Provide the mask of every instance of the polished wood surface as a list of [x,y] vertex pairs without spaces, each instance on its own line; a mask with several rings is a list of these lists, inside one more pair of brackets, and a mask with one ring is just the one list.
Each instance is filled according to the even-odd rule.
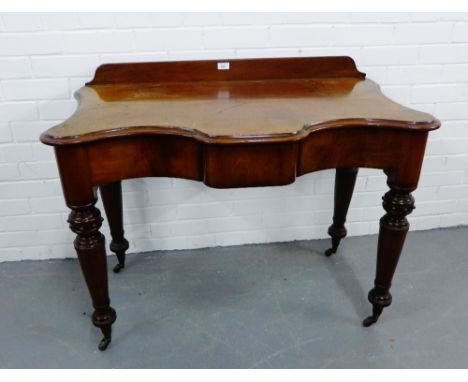
[[[317,57],[283,58],[241,59],[163,62],[155,62],[123,64],[109,64],[101,65],[96,71],[94,78],[88,85],[95,85],[129,83],[138,84],[153,82],[159,83],[180,82],[227,81],[263,80],[284,79],[321,78],[342,78],[347,77],[364,78],[365,74],[358,71],[352,58],[344,56],[336,57]],[[230,68],[218,69],[218,63],[231,63]]]
[[326,255],[336,253],[340,241],[346,234],[345,221],[359,167],[384,169],[390,191],[383,196],[385,213],[380,222],[375,283],[368,297],[373,307],[372,315],[364,320],[364,327],[373,324],[392,300],[389,290],[409,226],[406,216],[415,208],[411,193],[417,187],[429,131],[440,127],[440,122],[431,115],[408,109],[386,98],[377,85],[357,70],[353,60],[348,57],[317,57],[273,59],[200,61],[102,65],[98,68],[94,79],[78,92],[79,108],[70,118],[40,135],[42,142],[54,146],[66,204],[71,210],[69,219],[70,227],[76,234],[75,247],[94,306],[93,323],[102,330],[104,336],[98,348],[104,350],[111,342],[111,327],[117,316],[108,296],[105,242],[100,230],[102,219],[96,205],[99,187],[113,237],[109,248],[118,255],[119,265],[114,269],[119,272],[125,264],[125,252],[129,247],[123,231],[121,180],[142,177],[174,177],[200,181],[212,187],[222,188],[285,185],[293,182],[297,176],[324,169],[337,168],[333,222],[329,230],[333,243]]
[[[352,61],[342,59],[344,70],[326,70],[330,62],[340,62],[339,58],[324,58],[311,60],[298,58],[283,60],[243,60],[188,62],[149,64],[136,64],[138,69],[126,64],[104,65],[98,69],[95,79],[76,93],[79,104],[78,110],[65,122],[47,131],[42,137],[44,143],[55,145],[97,140],[108,136],[163,134],[184,136],[208,143],[226,143],[292,141],[303,138],[316,129],[361,126],[404,128],[427,130],[435,129],[440,123],[430,115],[406,108],[388,99],[381,93],[379,86],[359,72]],[[283,77],[279,77],[278,61],[287,69],[292,65],[293,70],[284,70]],[[217,70],[216,64],[229,62],[230,70]],[[245,77],[235,73],[239,65]],[[177,71],[170,71],[173,65],[177,66]],[[132,75],[139,73],[138,82]]]

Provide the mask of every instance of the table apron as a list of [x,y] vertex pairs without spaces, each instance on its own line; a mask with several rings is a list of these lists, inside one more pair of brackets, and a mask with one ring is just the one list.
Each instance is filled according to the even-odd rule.
[[427,138],[427,132],[363,127],[319,130],[298,141],[267,143],[221,144],[208,144],[188,137],[170,136],[142,136],[120,137],[78,145],[56,147],[56,153],[65,193],[67,183],[77,183],[69,178],[79,173],[80,183],[84,186],[96,186],[124,179],[147,177],[173,177],[201,181],[210,187],[223,188],[283,185],[293,183],[296,177],[315,171],[334,168],[358,167],[377,168],[396,173],[396,183],[406,188],[416,188]]

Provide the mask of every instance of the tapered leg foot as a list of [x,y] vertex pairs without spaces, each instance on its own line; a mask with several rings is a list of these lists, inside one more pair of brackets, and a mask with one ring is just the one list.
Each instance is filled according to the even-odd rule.
[[358,168],[337,168],[335,178],[334,210],[333,221],[332,225],[329,227],[328,232],[332,239],[332,246],[324,252],[327,258],[336,252],[341,240],[347,235],[347,231],[345,227],[346,216],[352,196],[358,171]]
[[100,328],[103,334],[103,337],[98,345],[98,349],[102,351],[106,350],[111,342],[112,325],[116,319],[116,312],[111,306],[103,311],[97,309],[94,313],[92,319],[94,325]]
[[332,225],[331,227],[330,225],[328,232],[329,234],[332,238],[332,247],[326,250],[325,252],[325,256],[329,257],[330,256],[335,253],[336,253],[337,249],[342,238],[346,236],[347,232],[345,228],[337,228]]
[[129,247],[129,243],[125,238],[121,238],[119,242],[115,242],[113,239],[110,245],[110,247],[111,251],[115,253],[118,261],[118,265],[117,263],[112,272],[116,273],[120,273],[121,270],[125,268],[125,260],[126,256],[125,252]]
[[364,327],[368,327],[372,325],[377,322],[385,307],[388,307],[392,301],[392,297],[389,291],[383,288],[374,287],[369,293],[368,298],[371,303],[373,307],[372,311],[372,315],[364,319],[362,323]]
[[103,203],[109,223],[112,239],[110,246],[110,250],[116,254],[118,263],[113,270],[114,273],[120,273],[121,270],[125,268],[125,253],[129,247],[129,242],[124,238],[122,203],[122,191],[121,182],[117,181],[105,185],[101,185],[100,187]]

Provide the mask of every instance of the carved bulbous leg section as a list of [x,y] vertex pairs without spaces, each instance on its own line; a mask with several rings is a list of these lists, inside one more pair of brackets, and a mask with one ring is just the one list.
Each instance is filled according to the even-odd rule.
[[116,312],[110,305],[110,301],[108,292],[107,268],[105,246],[105,239],[99,230],[103,220],[99,210],[93,205],[79,207],[73,207],[68,219],[69,224],[72,231],[77,234],[74,244],[85,280],[92,298],[93,304],[95,310],[92,316],[92,321],[94,325],[100,328],[104,336],[99,345],[99,350],[105,350],[111,341],[111,327],[116,318]]
[[390,185],[391,190],[384,195],[383,200],[383,206],[386,212],[380,221],[380,228],[378,244],[375,286],[369,293],[368,298],[373,307],[373,313],[363,321],[363,325],[367,327],[376,323],[384,308],[389,306],[392,301],[392,297],[389,291],[391,286],[392,279],[398,262],[409,227],[409,223],[406,217],[414,210],[414,199],[409,190],[401,189]]
[[99,210],[93,205],[91,206],[87,206],[83,208],[77,208],[72,210],[69,215],[68,221],[70,229],[77,234],[77,236],[74,242],[76,250],[86,250],[94,248],[104,242],[104,236],[99,231],[103,221]]
[[392,189],[386,193],[383,198],[383,207],[387,213],[382,217],[380,223],[392,229],[401,230],[407,232],[409,228],[409,223],[406,217],[408,215],[414,210],[414,198],[411,193],[399,190]]
[[348,211],[354,188],[358,171],[358,168],[336,168],[335,183],[334,206],[333,224],[328,228],[328,233],[332,239],[332,246],[324,252],[326,256],[330,256],[336,252],[340,242],[347,234],[347,231],[345,227],[346,216]]

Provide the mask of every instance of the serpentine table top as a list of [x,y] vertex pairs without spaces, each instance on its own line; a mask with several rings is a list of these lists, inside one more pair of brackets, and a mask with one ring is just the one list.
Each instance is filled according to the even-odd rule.
[[[250,141],[274,141],[297,140],[318,129],[348,126],[379,126],[430,130],[438,126],[438,121],[428,114],[412,110],[390,100],[381,93],[379,86],[357,70],[352,59],[344,57],[248,60],[172,62],[103,65],[97,70],[95,78],[75,94],[79,102],[78,110],[63,123],[47,131],[42,138],[45,143],[56,145],[95,140],[104,137],[123,135],[153,134],[174,134],[212,143],[236,143]],[[250,79],[247,73],[255,73]],[[224,64],[230,69],[222,69]]]

